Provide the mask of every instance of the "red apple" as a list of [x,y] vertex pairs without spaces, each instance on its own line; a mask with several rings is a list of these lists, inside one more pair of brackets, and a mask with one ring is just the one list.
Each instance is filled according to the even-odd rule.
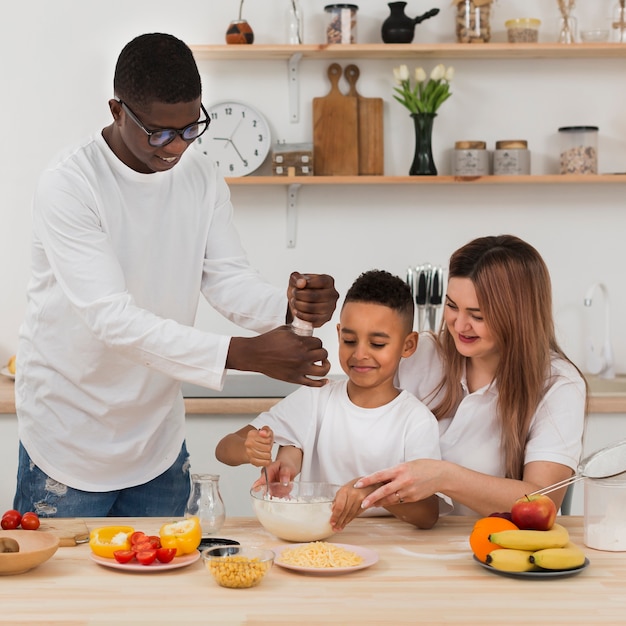
[[549,496],[537,494],[524,496],[516,501],[511,508],[511,516],[513,523],[521,529],[532,530],[549,530],[553,525],[555,521],[557,511],[556,506]]

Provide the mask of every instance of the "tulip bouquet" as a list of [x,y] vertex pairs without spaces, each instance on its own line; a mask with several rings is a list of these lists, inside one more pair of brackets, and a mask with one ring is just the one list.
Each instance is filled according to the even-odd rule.
[[454,75],[454,67],[446,68],[443,64],[439,64],[432,71],[427,81],[427,75],[422,67],[416,68],[414,76],[415,84],[412,88],[408,67],[405,64],[393,69],[394,77],[398,86],[394,87],[394,98],[409,110],[412,114],[423,113],[436,113],[439,107],[451,96],[450,83]]

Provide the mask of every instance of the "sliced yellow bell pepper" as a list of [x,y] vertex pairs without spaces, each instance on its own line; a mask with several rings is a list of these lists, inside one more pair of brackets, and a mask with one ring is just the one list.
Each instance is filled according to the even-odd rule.
[[162,547],[167,548],[177,548],[176,556],[193,553],[200,544],[202,537],[202,529],[198,518],[194,516],[180,521],[168,523],[162,526],[159,533]]
[[107,526],[94,529],[90,533],[90,537],[89,544],[92,550],[96,555],[107,558],[114,558],[114,552],[118,550],[126,550],[130,549],[130,535],[134,532],[134,528],[129,526]]

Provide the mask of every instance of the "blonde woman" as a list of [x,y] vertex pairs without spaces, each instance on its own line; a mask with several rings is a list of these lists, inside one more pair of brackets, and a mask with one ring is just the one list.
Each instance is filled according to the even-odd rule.
[[[398,375],[399,386],[412,392],[434,412],[439,424],[442,461],[418,459],[364,477],[355,484],[356,488],[381,485],[364,499],[361,507],[388,506],[399,501],[419,501],[439,491],[453,499],[455,515],[486,515],[498,511],[508,511],[517,498],[573,475],[580,459],[586,402],[586,384],[579,371],[558,346],[555,336],[549,273],[543,260],[534,247],[514,236],[503,235],[477,238],[456,251],[451,257],[442,329],[438,335],[422,333],[416,353],[402,362]],[[558,508],[561,504],[565,489],[550,494]]]

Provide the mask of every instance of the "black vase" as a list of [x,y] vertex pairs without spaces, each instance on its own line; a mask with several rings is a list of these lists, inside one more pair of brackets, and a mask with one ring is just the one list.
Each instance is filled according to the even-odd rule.
[[413,161],[409,173],[412,176],[436,176],[437,172],[432,153],[432,135],[435,113],[418,113],[416,114],[410,114],[414,121],[415,139],[415,149]]
[[384,43],[411,43],[414,37],[415,26],[425,20],[435,16],[439,13],[439,9],[432,9],[422,15],[415,18],[408,17],[405,13],[406,2],[392,2],[388,4],[390,10],[390,14],[383,23],[381,29],[381,35]]

